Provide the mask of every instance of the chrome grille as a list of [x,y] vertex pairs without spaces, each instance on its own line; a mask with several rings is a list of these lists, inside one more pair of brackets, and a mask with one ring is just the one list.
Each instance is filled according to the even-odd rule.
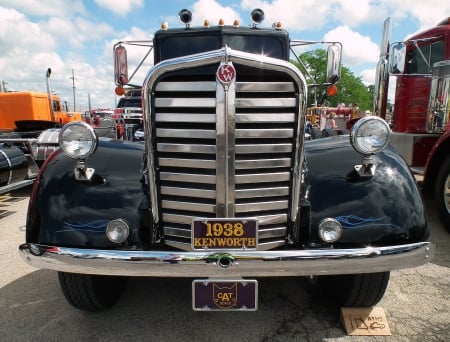
[[153,96],[153,113],[152,122],[154,141],[157,189],[160,208],[160,218],[165,244],[184,250],[190,250],[191,224],[194,217],[257,217],[259,224],[259,249],[268,249],[284,245],[288,227],[288,213],[290,193],[292,186],[292,172],[296,135],[298,104],[294,82],[285,79],[278,82],[240,78],[228,91],[228,110],[220,109],[224,86],[214,80],[214,75],[207,80],[187,81],[183,77],[164,79],[156,85]]

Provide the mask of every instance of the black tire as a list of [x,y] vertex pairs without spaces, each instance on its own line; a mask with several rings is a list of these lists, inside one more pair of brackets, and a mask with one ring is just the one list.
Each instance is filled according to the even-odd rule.
[[320,129],[316,127],[313,127],[309,129],[309,133],[310,133],[312,139],[317,139],[321,138],[321,133]]
[[318,276],[305,279],[306,288],[315,296],[323,297],[325,295],[339,306],[344,307],[371,307],[377,304],[382,298],[387,288],[389,280],[390,272],[385,272],[381,273],[357,274],[347,275],[325,276]]
[[328,293],[335,297],[337,304],[343,307],[370,307],[376,305],[383,297],[388,285],[390,274],[390,272],[359,274],[331,276],[327,277],[327,287]]
[[322,138],[323,137],[327,137],[336,136],[337,134],[335,130],[333,129],[323,129],[321,133]]
[[436,179],[435,188],[435,197],[437,204],[438,212],[442,222],[446,228],[450,233],[450,157],[448,157],[442,164],[439,171]]
[[127,277],[104,276],[68,273],[62,272],[58,272],[59,282],[64,295],[68,302],[73,306],[78,309],[86,311],[97,311],[110,308],[117,302],[126,287]]

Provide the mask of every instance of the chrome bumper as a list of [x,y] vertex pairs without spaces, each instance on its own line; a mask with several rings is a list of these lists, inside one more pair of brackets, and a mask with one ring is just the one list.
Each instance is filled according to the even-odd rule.
[[214,251],[190,252],[102,250],[58,247],[33,244],[22,244],[19,248],[20,254],[29,265],[39,268],[75,273],[106,275],[136,276],[179,277],[263,277],[296,276],[368,273],[381,272],[419,266],[430,261],[434,253],[434,247],[429,241],[411,244],[383,247],[371,247],[352,249],[325,249],[286,251]]

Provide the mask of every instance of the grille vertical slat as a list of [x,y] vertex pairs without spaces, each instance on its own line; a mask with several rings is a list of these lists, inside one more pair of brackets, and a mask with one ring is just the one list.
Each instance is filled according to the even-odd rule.
[[[181,249],[190,250],[190,232],[192,219],[196,217],[216,217],[218,212],[218,198],[231,198],[233,217],[257,217],[259,224],[259,249],[266,249],[284,245],[288,229],[288,212],[291,187],[294,146],[296,135],[298,103],[294,82],[287,80],[276,82],[247,80],[242,76],[231,90],[236,92],[230,98],[233,102],[232,107],[217,109],[217,87],[223,87],[220,83],[208,81],[191,82],[188,76],[170,76],[172,80],[159,82],[155,89],[154,101],[155,113],[152,119],[155,130],[155,160],[158,168],[157,175],[160,184],[158,190],[161,206],[161,220],[165,244]],[[231,146],[233,164],[218,162],[218,146]],[[232,181],[232,196],[224,196],[216,191],[225,187]],[[229,173],[216,170],[220,164],[232,169]],[[233,123],[233,130],[222,136],[224,127]],[[231,180],[218,179],[224,174],[231,174]],[[233,140],[222,143],[232,135]],[[235,112],[226,112],[233,107]]]

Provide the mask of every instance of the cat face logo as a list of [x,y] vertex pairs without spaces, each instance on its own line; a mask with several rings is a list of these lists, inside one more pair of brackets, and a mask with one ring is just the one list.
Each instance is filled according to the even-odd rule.
[[228,84],[232,83],[235,79],[236,75],[236,71],[231,63],[227,64],[221,64],[218,69],[216,73],[217,79],[223,84]]
[[214,284],[213,291],[213,300],[216,306],[220,308],[230,308],[236,306],[238,297],[237,289],[237,285],[236,283],[228,287],[225,286],[221,288],[218,284]]

